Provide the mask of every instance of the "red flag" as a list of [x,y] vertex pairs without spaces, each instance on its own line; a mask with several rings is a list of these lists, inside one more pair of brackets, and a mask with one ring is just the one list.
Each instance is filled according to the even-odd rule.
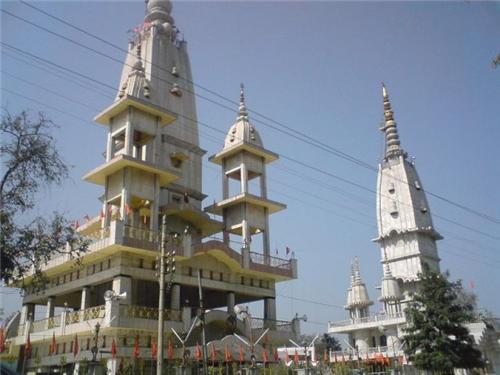
[[74,342],[73,347],[73,352],[74,356],[78,356],[77,355],[79,351],[79,347],[77,334],[75,334]]
[[263,362],[265,363],[269,361],[268,354],[267,350],[264,349],[262,353],[263,357]]
[[128,203],[125,203],[124,208],[124,212],[126,216],[127,214],[127,217],[130,213],[130,205],[129,207]]
[[111,354],[113,359],[115,359],[116,358],[117,350],[115,339],[113,337],[111,348]]
[[0,328],[0,353],[2,353],[5,349],[5,341],[4,332],[3,328]]
[[323,355],[323,360],[324,362],[328,362],[328,354],[326,349],[325,348]]
[[169,338],[168,345],[168,351],[167,355],[169,360],[172,360],[173,358],[173,347],[172,342]]
[[153,359],[156,359],[157,357],[157,343],[152,337],[151,340],[151,355]]
[[202,356],[202,353],[201,348],[198,342],[196,343],[195,354],[195,359],[198,361],[200,361]]
[[26,359],[31,357],[31,351],[32,347],[30,339],[30,334],[28,333],[27,339],[25,345],[24,351]]
[[334,361],[336,364],[337,360],[337,355],[335,351],[334,353]]
[[239,350],[239,360],[240,364],[245,361],[245,356],[243,348],[241,344],[240,343]]
[[105,216],[104,211],[102,208],[99,213],[99,217],[101,220],[104,219]]
[[290,360],[288,352],[288,350],[289,349],[285,348],[285,361],[287,364]]
[[211,351],[211,360],[215,362],[217,360],[217,356],[216,351],[215,344],[212,344]]
[[297,349],[295,349],[294,358],[294,362],[297,364],[299,361],[299,355]]
[[279,356],[277,348],[274,348],[274,361],[279,361]]
[[139,337],[137,334],[135,337],[134,343],[134,347],[133,354],[134,358],[139,358],[140,354],[139,343]]
[[470,280],[469,287],[470,285],[470,289],[474,289],[475,287],[475,282],[474,280]]
[[75,220],[74,222],[74,226],[73,224],[75,230],[79,228],[80,225],[78,220]]
[[55,332],[53,332],[53,335],[51,343],[49,347],[49,355],[55,354],[56,350],[56,343]]

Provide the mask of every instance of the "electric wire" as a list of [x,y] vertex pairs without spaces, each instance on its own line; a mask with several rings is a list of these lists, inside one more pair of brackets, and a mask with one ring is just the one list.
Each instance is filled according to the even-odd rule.
[[[370,164],[363,161],[349,154],[313,138],[308,135],[269,117],[257,111],[247,108],[248,111],[287,130],[286,132],[262,121],[257,119],[255,121],[309,144],[310,145],[331,153],[357,165],[373,171],[377,173],[378,169]],[[123,52],[130,54],[129,51],[68,22],[22,0],[19,1],[23,4],[72,28]],[[45,31],[93,52],[118,62],[123,65],[123,62],[99,51],[30,21],[5,10],[1,11],[15,18]],[[487,214],[483,213],[428,190],[425,190],[426,193],[449,204],[496,224],[500,224],[500,220]],[[197,87],[210,93],[215,96],[232,104],[239,104],[234,101],[214,91],[196,83],[184,77],[180,76],[178,77]],[[234,109],[205,97],[186,89],[190,93],[228,110],[234,113]],[[164,68],[146,60],[145,61],[157,67],[161,70],[166,71]],[[163,80],[171,85],[174,85],[171,81]],[[407,184],[407,182],[401,180],[400,182]],[[299,134],[300,138],[293,134]],[[154,77],[161,80],[159,77]]]

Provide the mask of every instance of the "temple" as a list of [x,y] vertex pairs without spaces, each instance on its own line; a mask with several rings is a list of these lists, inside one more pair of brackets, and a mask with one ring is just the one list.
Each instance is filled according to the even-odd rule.
[[362,358],[373,358],[377,355],[385,354],[394,357],[402,356],[402,329],[407,322],[403,312],[406,304],[411,300],[411,293],[417,289],[420,274],[425,270],[439,271],[439,259],[437,251],[436,241],[442,238],[434,228],[428,203],[414,163],[402,148],[387,89],[383,84],[382,91],[384,114],[384,122],[380,129],[385,134],[385,151],[379,167],[377,185],[377,213],[378,235],[374,240],[380,245],[382,270],[379,300],[383,309],[382,313],[370,314],[369,307],[374,302],[369,298],[367,289],[361,278],[358,258],[353,265],[350,288],[348,288],[346,308],[349,312],[350,320],[329,323],[328,332],[336,334],[347,334],[348,352],[352,355]]
[[[297,278],[297,261],[292,258],[282,259],[269,255],[269,215],[284,209],[285,205],[268,199],[266,184],[266,164],[279,159],[277,154],[264,148],[261,137],[249,120],[242,87],[237,120],[228,131],[222,150],[209,160],[223,167],[223,200],[203,209],[202,159],[206,152],[200,148],[194,91],[186,41],[180,39],[171,11],[172,6],[169,0],[149,0],[143,25],[136,30],[134,39],[130,42],[115,101],[93,119],[107,128],[106,152],[103,163],[85,175],[83,180],[102,186],[100,214],[79,227],[78,231],[89,240],[89,250],[78,260],[63,254],[52,258],[43,268],[49,283],[44,290],[28,286],[21,311],[9,327],[11,350],[18,351],[25,370],[49,371],[61,365],[62,357],[77,374],[79,360],[92,358],[92,349],[97,347],[110,373],[115,373],[116,367],[111,356],[112,344],[120,358],[132,358],[137,336],[141,357],[152,360],[151,343],[157,338],[159,286],[157,267],[161,217],[166,216],[169,252],[175,256],[176,268],[167,277],[165,330],[171,334],[171,327],[182,333],[188,330],[199,308],[198,271],[201,276],[207,327],[207,340],[217,340],[234,331],[247,336],[257,336],[269,327],[269,340],[276,342],[285,342],[299,333],[298,321],[278,321],[276,313],[276,283]],[[252,327],[247,327],[238,319],[232,326],[228,323],[236,305],[262,301],[263,313],[252,310]],[[240,191],[230,196],[229,179],[239,181]],[[25,360],[23,347],[29,339],[32,346],[32,356]],[[249,181],[260,180],[257,191],[249,191]],[[45,317],[40,317],[36,306],[45,306]],[[262,245],[251,241],[256,234],[262,237]],[[72,355],[77,345],[80,355]],[[200,341],[199,331],[192,340]],[[221,233],[221,239],[214,239],[217,233]],[[30,276],[24,282],[29,286]]]

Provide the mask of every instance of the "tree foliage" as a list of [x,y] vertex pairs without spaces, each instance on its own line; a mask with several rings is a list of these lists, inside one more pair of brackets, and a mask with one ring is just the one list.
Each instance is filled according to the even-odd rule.
[[405,351],[412,363],[419,369],[437,371],[447,374],[453,374],[453,368],[473,368],[482,367],[481,353],[473,346],[473,339],[468,330],[464,325],[474,319],[473,304],[465,299],[461,298],[463,289],[460,281],[452,282],[448,281],[448,274],[443,274],[432,272],[427,272],[421,276],[418,292],[413,295],[413,301],[405,311],[408,316],[409,323],[406,329],[404,339],[406,343]]
[[26,111],[14,116],[4,111],[0,127],[0,152],[2,164],[2,171],[0,177],[0,226],[1,280],[7,284],[17,279],[21,280],[28,274],[33,273],[34,281],[43,282],[42,266],[55,254],[60,253],[69,254],[77,258],[87,247],[86,242],[61,214],[54,213],[52,218],[34,217],[30,214],[35,205],[36,194],[43,188],[60,183],[67,177],[69,168],[60,156],[55,145],[55,139],[50,133],[56,126],[41,113],[33,122]]

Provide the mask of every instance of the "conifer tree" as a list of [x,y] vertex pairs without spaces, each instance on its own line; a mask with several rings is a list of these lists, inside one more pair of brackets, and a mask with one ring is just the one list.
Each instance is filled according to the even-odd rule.
[[405,311],[408,317],[409,324],[405,330],[404,340],[406,344],[405,351],[412,363],[420,369],[440,372],[444,374],[453,374],[453,368],[475,368],[482,367],[481,353],[473,346],[473,339],[464,324],[474,319],[473,304],[458,298],[462,291],[461,281],[453,282],[448,281],[448,274],[443,274],[427,271],[421,277],[417,293],[413,294],[413,301]]

